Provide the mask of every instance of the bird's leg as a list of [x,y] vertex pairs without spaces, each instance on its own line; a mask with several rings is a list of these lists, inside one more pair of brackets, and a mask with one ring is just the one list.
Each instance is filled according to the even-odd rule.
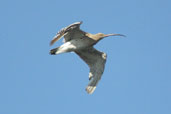
[[55,49],[50,50],[50,54],[52,55],[56,55],[62,53],[70,52],[75,50],[76,48],[77,47],[70,42],[67,42],[65,43],[59,47],[57,48],[53,48]]

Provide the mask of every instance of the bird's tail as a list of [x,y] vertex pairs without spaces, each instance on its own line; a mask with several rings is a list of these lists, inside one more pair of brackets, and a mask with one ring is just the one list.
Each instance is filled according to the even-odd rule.
[[53,48],[55,49],[51,49],[49,54],[54,55],[55,55],[58,50],[58,48]]
[[91,78],[91,79],[87,87],[86,88],[87,93],[90,94],[91,94],[95,91],[96,87],[97,84],[99,80],[95,79],[96,78]]
[[76,50],[76,46],[69,41],[65,43],[59,47],[55,48],[51,50],[50,49],[50,54],[53,55],[61,54],[62,53],[71,52]]

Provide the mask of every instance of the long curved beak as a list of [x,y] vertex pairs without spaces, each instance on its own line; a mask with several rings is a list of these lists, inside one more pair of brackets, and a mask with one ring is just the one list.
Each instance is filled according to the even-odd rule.
[[120,36],[127,37],[125,35],[121,34],[106,34],[105,37],[112,36]]

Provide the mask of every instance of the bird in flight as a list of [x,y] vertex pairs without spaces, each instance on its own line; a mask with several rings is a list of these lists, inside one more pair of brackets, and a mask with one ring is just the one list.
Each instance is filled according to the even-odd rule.
[[107,56],[106,53],[96,50],[93,46],[98,42],[104,38],[110,36],[125,36],[121,34],[104,34],[102,33],[92,34],[85,32],[80,29],[80,25],[82,24],[82,20],[81,22],[77,22],[70,25],[60,30],[52,40],[50,43],[50,45],[52,45],[61,38],[64,37],[64,44],[63,44],[60,46],[51,50],[50,49],[50,54],[53,55],[55,55],[68,52],[74,52],[88,65],[90,69],[89,76],[89,82],[87,88],[86,86],[86,90],[88,94],[92,94],[96,88],[96,87],[98,83],[101,78],[102,74],[103,74]]

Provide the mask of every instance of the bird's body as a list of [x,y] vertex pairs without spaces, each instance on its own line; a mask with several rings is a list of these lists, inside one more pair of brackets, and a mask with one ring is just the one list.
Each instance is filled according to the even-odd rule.
[[67,27],[64,28],[60,31],[57,34],[51,42],[50,44],[52,45],[53,44],[57,41],[63,36],[64,36],[64,44],[57,48],[51,50],[50,53],[50,54],[54,55],[62,53],[70,52],[74,52],[82,59],[87,63],[90,68],[89,79],[90,81],[87,87],[86,86],[86,90],[89,94],[93,93],[97,85],[99,80],[100,80],[104,70],[107,55],[104,53],[97,50],[93,47],[96,43],[105,37],[112,36],[123,36],[125,35],[117,34],[108,34],[106,35],[101,33],[95,34],[91,34],[83,31],[79,29],[81,23],[83,22],[77,22],[73,24],[72,24]]

